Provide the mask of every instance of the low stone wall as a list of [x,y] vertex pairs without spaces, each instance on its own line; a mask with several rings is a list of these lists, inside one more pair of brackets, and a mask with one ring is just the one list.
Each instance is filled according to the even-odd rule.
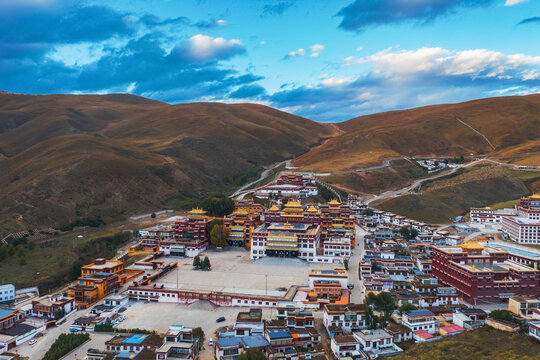
[[500,321],[494,319],[488,318],[486,320],[486,325],[490,326],[498,330],[509,332],[518,332],[520,327],[518,325]]

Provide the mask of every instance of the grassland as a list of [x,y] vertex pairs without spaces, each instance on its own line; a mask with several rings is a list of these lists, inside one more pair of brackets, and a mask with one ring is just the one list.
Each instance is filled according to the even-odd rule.
[[404,187],[414,180],[428,176],[428,173],[415,162],[402,159],[390,161],[391,166],[364,172],[353,172],[328,176],[324,177],[323,180],[337,188],[352,193],[360,193],[377,194],[392,189],[396,189]]
[[539,359],[540,355],[540,343],[532,338],[524,334],[511,334],[488,327],[484,327],[477,330],[460,334],[436,341],[414,345],[402,354],[392,358],[396,360],[497,360],[528,360]]
[[123,227],[123,223],[117,223],[99,229],[85,228],[78,228],[71,232],[56,236],[51,236],[44,239],[33,241],[31,246],[17,245],[15,254],[0,261],[0,281],[12,283],[17,287],[21,287],[39,285],[43,291],[51,290],[70,281],[70,268],[72,264],[80,262],[85,263],[96,257],[113,257],[118,249],[107,247],[105,238],[113,236]]
[[485,166],[469,169],[453,177],[434,181],[424,186],[419,194],[411,194],[375,202],[374,206],[383,210],[392,212],[430,223],[447,223],[456,217],[467,213],[471,207],[481,207],[496,204],[504,205],[540,189],[537,185],[540,178],[540,172],[525,172],[510,170],[496,166]]

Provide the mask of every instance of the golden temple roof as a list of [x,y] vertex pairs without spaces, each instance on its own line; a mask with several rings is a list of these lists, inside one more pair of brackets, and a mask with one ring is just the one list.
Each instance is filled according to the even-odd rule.
[[268,210],[271,211],[278,211],[280,210],[275,204]]
[[189,213],[190,214],[199,215],[203,215],[207,213],[203,209],[197,208],[192,208],[191,212],[190,210]]
[[303,206],[297,201],[288,201],[285,205],[285,207],[290,208],[300,208]]
[[330,205],[341,205],[341,203],[336,200],[338,199],[334,199],[332,200],[327,204]]
[[469,241],[462,244],[458,246],[462,248],[462,249],[473,250],[483,250],[484,248],[484,246],[480,245],[478,242],[474,241]]
[[314,213],[318,212],[318,211],[314,206],[310,206],[307,210],[307,212]]

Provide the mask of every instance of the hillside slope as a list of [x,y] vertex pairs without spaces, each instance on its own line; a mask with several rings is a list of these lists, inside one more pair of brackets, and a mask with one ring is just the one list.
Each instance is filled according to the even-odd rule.
[[528,165],[537,158],[531,158],[529,154],[540,153],[540,93],[535,95],[492,98],[456,104],[437,105],[401,111],[395,111],[358,117],[336,125],[343,131],[343,135],[333,139],[298,158],[294,164],[306,170],[327,171],[345,170],[381,164],[384,159],[406,156],[481,156],[486,155],[520,161]]
[[259,105],[206,103],[170,105],[130,95],[81,96],[69,95],[37,96],[0,93],[0,185],[3,190],[0,194],[0,233],[24,229],[63,224],[110,209],[128,214],[159,208],[166,199],[179,194],[189,194],[195,198],[216,188],[229,189],[234,187],[225,180],[234,175],[256,171],[260,167],[297,156],[336,134],[336,128]]

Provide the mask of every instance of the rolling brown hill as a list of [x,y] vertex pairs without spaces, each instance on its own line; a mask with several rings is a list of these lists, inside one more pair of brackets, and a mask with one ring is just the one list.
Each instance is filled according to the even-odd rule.
[[381,164],[384,159],[406,156],[479,156],[486,155],[519,162],[528,165],[538,160],[540,152],[540,93],[535,95],[491,98],[456,104],[437,105],[401,111],[395,111],[358,117],[336,125],[343,131],[343,135],[332,139],[298,158],[294,163],[305,170],[330,171],[353,169]]
[[333,126],[322,124],[260,105],[207,103],[171,105],[130,95],[53,95],[41,96],[0,93],[0,185],[3,190],[0,194],[0,233],[65,224],[79,218],[91,216],[110,209],[128,214],[160,208],[165,200],[180,194],[187,194],[195,198],[215,189],[232,189],[226,179],[232,176],[254,171],[264,166],[300,155],[338,132]]

